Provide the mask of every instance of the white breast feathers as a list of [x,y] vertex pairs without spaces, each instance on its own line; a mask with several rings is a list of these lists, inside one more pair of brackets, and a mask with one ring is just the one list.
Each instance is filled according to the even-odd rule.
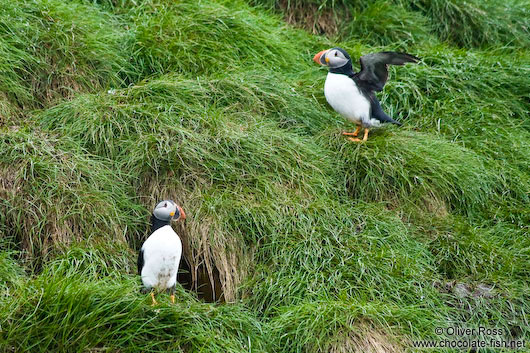
[[327,102],[342,116],[356,124],[364,123],[369,124],[370,120],[370,103],[368,100],[360,91],[353,80],[349,77],[342,74],[328,73],[325,83],[324,91]]
[[182,244],[180,239],[170,226],[168,225],[157,229],[144,243],[142,247],[143,252],[144,264],[141,273],[142,282],[146,288],[157,288],[163,290],[175,286],[180,261],[182,252]]

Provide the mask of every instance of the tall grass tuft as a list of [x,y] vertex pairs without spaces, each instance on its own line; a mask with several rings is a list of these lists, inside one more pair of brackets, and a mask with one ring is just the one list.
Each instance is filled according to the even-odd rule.
[[42,107],[63,97],[71,97],[78,91],[92,91],[110,86],[119,86],[128,73],[132,70],[125,49],[130,37],[129,33],[121,29],[119,20],[93,6],[52,0],[2,2],[0,6],[0,65],[1,71],[0,88],[9,103],[18,108],[35,108]]
[[287,21],[310,30],[314,33],[325,33],[333,37],[338,36],[343,39],[356,37],[370,44],[376,42],[388,45],[397,44],[401,41],[411,41],[417,45],[427,40],[426,33],[430,32],[443,41],[447,41],[455,45],[468,48],[498,46],[515,47],[528,47],[529,29],[528,15],[530,8],[524,1],[511,1],[500,3],[493,0],[451,1],[435,0],[356,1],[298,0],[293,1],[273,0],[253,0],[249,3],[278,10],[283,13]]
[[515,1],[499,2],[490,0],[482,1],[474,0],[470,1],[444,0],[409,0],[400,2],[408,3],[410,7],[423,13],[431,19],[432,27],[441,40],[446,40],[463,47],[477,47],[497,45],[497,46],[528,47],[530,30],[528,17],[530,9],[529,4],[522,1]]
[[0,164],[2,179],[1,190],[1,216],[0,228],[4,236],[15,240],[19,250],[23,250],[27,256],[35,260],[42,260],[60,244],[69,244],[76,240],[85,240],[102,237],[108,241],[125,241],[127,237],[138,231],[139,227],[145,223],[141,210],[130,197],[129,187],[117,169],[110,163],[86,154],[73,142],[65,138],[59,139],[39,130],[22,129],[18,131],[11,130],[0,134]]
[[[159,295],[160,304],[156,309],[145,305],[150,299],[148,294],[140,296],[138,283],[126,277],[93,279],[88,272],[78,267],[76,271],[61,272],[52,263],[34,280],[17,289],[16,294],[0,301],[1,325],[0,341],[4,347],[14,350],[27,350],[43,352],[99,349],[129,351],[183,351],[198,352],[207,347],[208,351],[221,352],[240,352],[251,349],[258,352],[265,352],[266,342],[262,324],[246,310],[228,306],[217,307],[211,304],[201,303],[180,288],[177,292],[177,304],[171,305],[167,295]],[[47,328],[53,328],[53,336]]]
[[372,201],[411,202],[428,202],[433,199],[445,203],[449,209],[469,213],[487,204],[491,195],[497,192],[500,181],[495,172],[486,168],[484,159],[472,152],[450,142],[438,139],[434,136],[415,133],[396,132],[380,135],[370,144],[363,146],[336,145],[342,151],[346,182],[353,197]]
[[257,65],[272,68],[285,67],[295,64],[299,55],[291,47],[287,38],[277,28],[277,21],[252,11],[241,4],[240,9],[228,8],[215,2],[195,2],[191,1],[177,2],[162,0],[153,0],[133,8],[131,16],[134,16],[136,64],[146,75],[173,72],[178,72],[192,78],[198,74],[209,74],[237,70],[241,67],[253,67]]

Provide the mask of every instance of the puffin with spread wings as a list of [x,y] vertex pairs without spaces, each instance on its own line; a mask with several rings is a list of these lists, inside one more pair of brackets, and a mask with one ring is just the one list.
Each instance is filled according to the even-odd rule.
[[[351,57],[344,49],[336,47],[328,50],[324,50],[315,55],[313,59],[318,64],[329,67],[329,72],[325,81],[324,92],[327,101],[340,115],[356,124],[358,128],[353,132],[344,132],[343,135],[351,136],[349,140],[357,142],[367,141],[370,128],[376,127],[383,123],[402,124],[384,113],[374,91],[382,91],[388,77],[388,65],[403,65],[408,62],[417,64],[420,59],[409,54],[389,51],[369,54],[360,57],[361,71],[356,74],[353,70]],[[364,136],[362,140],[357,137],[362,128],[364,128]]]

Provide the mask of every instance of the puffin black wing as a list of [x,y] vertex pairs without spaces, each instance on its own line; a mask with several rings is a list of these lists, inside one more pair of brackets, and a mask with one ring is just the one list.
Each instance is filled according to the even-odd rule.
[[137,262],[138,270],[138,274],[141,275],[142,269],[144,265],[144,261],[143,250],[142,248],[139,253],[139,254]]
[[361,70],[357,75],[357,81],[364,86],[363,88],[370,91],[381,91],[383,88],[388,78],[388,65],[403,65],[408,62],[417,63],[420,59],[407,53],[387,52],[381,52],[364,55],[360,59]]

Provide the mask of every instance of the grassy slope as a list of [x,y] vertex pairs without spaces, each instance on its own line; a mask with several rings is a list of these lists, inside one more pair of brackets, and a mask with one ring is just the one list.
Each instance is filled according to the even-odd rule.
[[[270,351],[286,352],[367,351],[374,342],[397,352],[407,346],[399,341],[434,336],[434,326],[502,327],[508,338],[528,338],[530,186],[529,53],[524,19],[530,4],[518,1],[493,27],[494,1],[460,3],[435,1],[394,1],[360,2],[356,8],[322,6],[318,26],[335,30],[337,37],[318,37],[288,27],[267,10],[238,1],[144,1],[77,1],[34,0],[0,5],[0,73],[0,225],[2,254],[0,262],[0,348],[4,350],[68,351],[210,351],[215,352]],[[350,127],[326,105],[322,90],[325,72],[311,63],[313,53],[339,43],[355,57],[371,51],[403,48],[423,58],[421,65],[391,69],[391,79],[380,97],[387,111],[405,122],[402,128],[389,126],[373,132],[366,145],[348,144],[339,132]],[[189,215],[186,226],[177,230],[189,242],[190,262],[217,268],[228,304],[207,304],[180,289],[177,308],[164,303],[155,310],[148,306],[148,297],[141,294],[134,267],[135,253],[145,235],[150,207],[163,196],[179,200]],[[297,1],[286,8],[279,2],[252,1],[251,5],[265,5],[284,10],[294,24],[313,29],[315,17],[305,16],[321,2]],[[476,295],[481,285],[494,286],[493,297]],[[347,23],[335,20],[346,13],[354,20]],[[462,286],[475,295],[457,295]]]

